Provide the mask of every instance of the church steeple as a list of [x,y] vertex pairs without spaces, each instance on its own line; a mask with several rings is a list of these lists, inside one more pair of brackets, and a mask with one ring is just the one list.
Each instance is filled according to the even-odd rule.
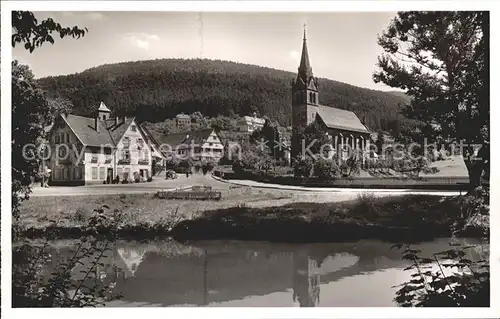
[[308,82],[309,78],[313,76],[312,68],[310,64],[307,45],[306,30],[306,26],[304,23],[304,27],[303,44],[300,65],[298,69],[298,76],[306,83]]
[[[292,127],[305,127],[316,120],[317,109],[319,102],[318,80],[314,77],[310,63],[307,45],[306,30],[304,25],[303,45],[301,58],[296,79],[292,81]],[[292,150],[292,157],[296,152]]]

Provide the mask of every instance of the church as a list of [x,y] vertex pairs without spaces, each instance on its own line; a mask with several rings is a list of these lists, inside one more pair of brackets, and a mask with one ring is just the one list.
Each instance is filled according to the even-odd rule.
[[[370,132],[355,113],[351,111],[323,105],[319,104],[319,86],[318,79],[314,77],[309,58],[307,45],[306,32],[304,27],[303,44],[300,63],[296,80],[292,82],[292,125],[294,128],[305,127],[316,121],[325,129],[332,143],[334,151],[347,149],[356,150],[368,150],[370,141]],[[297,155],[303,150],[292,150],[292,154]]]

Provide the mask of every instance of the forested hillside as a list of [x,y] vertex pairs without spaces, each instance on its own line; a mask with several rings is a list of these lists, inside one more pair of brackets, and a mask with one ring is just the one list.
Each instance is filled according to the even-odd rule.
[[[142,121],[157,122],[173,117],[180,112],[190,114],[197,111],[208,117],[224,116],[233,117],[251,114],[256,111],[261,116],[266,115],[286,126],[291,124],[291,81],[296,76],[294,73],[246,64],[215,60],[157,59],[153,60],[112,64],[92,68],[77,74],[43,78],[38,80],[39,85],[46,90],[50,97],[60,96],[68,98],[74,105],[73,112],[82,115],[91,115],[101,100],[119,115],[135,115]],[[326,79],[320,79],[320,103],[345,109],[354,110],[372,130],[382,129],[387,130],[398,125],[400,107],[408,101],[404,98],[390,93],[366,89]]]

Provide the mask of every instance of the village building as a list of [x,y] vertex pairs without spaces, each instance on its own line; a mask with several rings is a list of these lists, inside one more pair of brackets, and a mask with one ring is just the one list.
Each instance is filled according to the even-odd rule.
[[56,118],[48,134],[48,138],[51,154],[48,166],[51,170],[51,185],[80,185],[96,183],[102,183],[106,181],[113,180],[118,176],[120,181],[146,180],[151,177],[152,157],[151,141],[133,118],[121,117],[111,117],[111,111],[102,101],[94,118],[79,116],[71,114],[63,114]]
[[254,112],[253,116],[245,116],[240,119],[237,123],[237,127],[238,131],[251,133],[262,128],[263,127],[265,123],[265,119],[257,117],[255,113]]
[[[370,132],[357,115],[351,111],[319,104],[319,86],[318,79],[314,77],[308,54],[306,35],[305,28],[304,30],[303,45],[300,63],[296,80],[292,82],[292,127],[297,128],[301,127],[303,128],[316,121],[325,129],[332,143],[334,152],[347,149],[347,145],[352,150],[366,150],[369,146],[370,136]],[[300,154],[301,150],[292,150],[292,156],[296,156]]]
[[191,118],[189,115],[181,113],[176,116],[176,124],[177,128],[179,128],[190,129],[191,123]]
[[202,129],[202,130],[164,135],[156,138],[158,145],[155,146],[160,150],[165,160],[169,161],[175,159],[182,161],[190,159],[196,161],[211,161],[218,162],[223,157],[224,151],[224,147],[219,137],[214,129]]

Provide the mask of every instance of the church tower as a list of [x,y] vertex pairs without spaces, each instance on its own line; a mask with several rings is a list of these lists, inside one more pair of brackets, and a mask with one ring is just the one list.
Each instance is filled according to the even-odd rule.
[[300,63],[296,80],[292,82],[292,127],[305,127],[314,121],[316,116],[317,108],[319,102],[318,81],[313,75],[308,54],[306,34],[305,25],[304,26],[303,46]]

